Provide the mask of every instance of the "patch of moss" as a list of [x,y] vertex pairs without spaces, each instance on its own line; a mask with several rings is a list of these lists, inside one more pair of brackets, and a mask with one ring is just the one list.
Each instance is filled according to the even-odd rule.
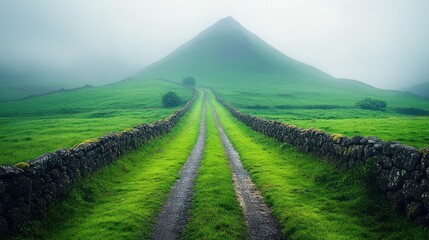
[[324,134],[325,132],[323,130],[315,128],[314,130],[316,133],[320,133]]
[[306,131],[317,133],[325,133],[321,130],[313,127],[306,129]]
[[15,166],[21,169],[25,169],[23,170],[30,168],[30,167],[29,163],[25,162],[18,162],[20,163],[16,163]]
[[424,147],[420,149],[419,148],[419,152],[421,155],[425,155],[429,154],[429,147]]
[[331,139],[335,142],[337,142],[343,137],[344,137],[342,134],[334,133],[331,135]]
[[128,133],[129,133],[133,131],[135,129],[133,128],[128,128],[122,131]]
[[80,143],[73,146],[73,148],[75,148],[88,144],[97,142],[100,140],[97,138],[90,138],[92,139],[88,139]]

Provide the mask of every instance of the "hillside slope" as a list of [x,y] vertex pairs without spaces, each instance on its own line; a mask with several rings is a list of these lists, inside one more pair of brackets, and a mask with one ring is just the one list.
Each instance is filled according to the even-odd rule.
[[0,66],[0,101],[14,100],[37,95],[44,94],[62,89],[70,89],[80,87],[87,84],[85,81],[77,81],[73,76],[69,76],[63,72],[53,69],[46,69],[40,66],[34,66],[30,69],[26,68],[9,68],[4,66]]
[[[240,100],[255,102],[255,104],[268,98],[279,104],[321,104],[343,104],[352,105],[357,101],[366,97],[383,98],[390,105],[398,107],[420,107],[429,109],[429,102],[405,92],[381,90],[355,80],[337,79],[313,67],[292,59],[274,48],[254,34],[247,30],[231,17],[228,17],[220,20],[174,51],[166,57],[142,70],[136,75],[146,78],[163,78],[180,82],[183,77],[191,75],[195,77],[200,86],[214,87],[224,96],[232,95],[239,96]],[[239,102],[227,97],[226,100],[232,100],[232,104],[239,106]]]
[[425,97],[429,97],[429,82],[424,82],[426,83],[419,84],[411,87],[406,90],[414,94]]
[[265,75],[281,73],[292,81],[296,78],[304,75],[319,80],[330,78],[330,76],[310,66],[296,61],[283,54],[243,27],[231,17],[228,17],[220,20],[216,23],[202,32],[193,39],[182,46],[162,60],[151,65],[139,73],[144,76],[161,76],[178,79],[187,74],[201,79],[201,83],[209,85],[224,85],[230,83],[230,80],[219,78],[219,76],[227,75],[240,77],[235,81],[240,81],[243,74],[248,75]]

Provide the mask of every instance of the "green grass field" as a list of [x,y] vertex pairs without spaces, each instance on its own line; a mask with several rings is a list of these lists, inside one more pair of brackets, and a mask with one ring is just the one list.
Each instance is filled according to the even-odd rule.
[[371,192],[369,185],[372,181],[366,178],[367,171],[363,169],[346,172],[338,169],[332,164],[325,162],[321,162],[314,157],[298,152],[292,147],[288,145],[283,145],[252,130],[234,118],[219,103],[215,104],[226,132],[240,156],[244,166],[272,209],[275,216],[280,220],[285,234],[291,239],[427,239],[429,235],[428,230],[410,221],[393,211],[386,199]]
[[[260,116],[264,118],[286,122],[302,128],[315,128],[323,130],[329,133],[338,133],[352,137],[356,135],[369,136],[376,136],[385,141],[398,141],[419,148],[429,146],[429,116],[417,116],[401,114],[394,111],[398,108],[417,108],[429,112],[429,100],[404,93],[380,90],[368,91],[366,95],[362,96],[355,92],[338,92],[333,88],[329,94],[329,89],[317,89],[321,92],[300,91],[293,86],[283,93],[280,86],[276,89],[261,88],[258,92],[236,91],[226,89],[218,91],[224,100],[244,113]],[[369,110],[356,108],[353,104],[367,96],[375,97],[386,101],[388,108],[384,111]]]
[[201,95],[190,111],[180,122],[173,132],[152,141],[135,152],[126,155],[112,164],[97,172],[93,176],[78,183],[73,189],[70,195],[63,201],[56,204],[41,221],[35,221],[26,226],[23,233],[18,239],[148,239],[157,215],[169,192],[172,185],[178,176],[179,171],[186,160],[196,141],[198,133],[201,116]]
[[183,87],[176,84],[157,80],[134,80],[101,87],[83,89],[75,91],[63,92],[16,101],[8,102],[0,102],[0,164],[10,164],[34,158],[46,152],[53,151],[59,148],[68,148],[87,139],[99,137],[110,132],[120,131],[139,124],[152,122],[166,117],[177,108],[164,108],[161,101],[162,95],[170,90],[174,91],[183,99],[183,103],[192,97],[192,90]]
[[243,112],[262,117],[267,119],[276,120],[293,124],[301,128],[315,128],[320,129],[329,133],[340,133],[343,135],[351,137],[358,135],[365,136],[376,136],[385,141],[398,141],[411,146],[419,148],[429,146],[429,116],[412,116],[402,115],[386,111],[386,112],[351,108],[347,109],[290,109],[286,110],[278,109],[256,109],[238,108]]
[[306,120],[286,121],[289,122],[293,122],[294,124],[303,128],[317,128],[325,131],[329,133],[340,133],[346,136],[352,137],[357,135],[368,136],[376,136],[385,141],[398,141],[402,143],[420,148],[429,146],[429,117],[413,117],[392,116],[385,118],[374,118],[352,119],[340,119]]
[[212,111],[209,102],[207,105],[207,134],[206,145],[202,162],[199,170],[194,189],[195,191],[193,198],[189,221],[185,229],[185,239],[220,239],[224,240],[231,239],[244,239],[246,234],[245,225],[242,212],[234,191],[231,170],[228,164],[228,160],[223,149],[223,146],[215,124]]

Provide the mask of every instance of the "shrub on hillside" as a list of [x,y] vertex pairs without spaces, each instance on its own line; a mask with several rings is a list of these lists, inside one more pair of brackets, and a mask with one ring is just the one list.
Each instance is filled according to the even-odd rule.
[[185,85],[191,86],[195,86],[196,82],[195,78],[191,76],[189,76],[184,78],[183,77],[182,83]]
[[164,94],[162,98],[162,102],[165,107],[171,107],[178,106],[181,102],[180,98],[178,96],[175,92],[171,91],[170,91],[165,94]]
[[359,101],[355,104],[356,106],[357,107],[362,109],[379,110],[383,110],[385,109],[387,105],[385,101],[371,98],[366,98],[364,99]]

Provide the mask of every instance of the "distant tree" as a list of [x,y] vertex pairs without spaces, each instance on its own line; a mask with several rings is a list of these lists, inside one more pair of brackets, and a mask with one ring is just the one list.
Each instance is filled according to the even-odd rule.
[[162,98],[162,102],[165,107],[171,107],[178,106],[181,102],[180,98],[179,98],[175,92],[171,91],[170,91],[165,94],[164,94]]
[[355,105],[360,108],[362,109],[379,110],[383,110],[385,109],[387,105],[385,101],[371,98],[365,98],[365,99],[358,101]]
[[195,86],[196,82],[195,78],[191,76],[189,76],[184,78],[183,77],[182,82],[183,84],[191,86]]

